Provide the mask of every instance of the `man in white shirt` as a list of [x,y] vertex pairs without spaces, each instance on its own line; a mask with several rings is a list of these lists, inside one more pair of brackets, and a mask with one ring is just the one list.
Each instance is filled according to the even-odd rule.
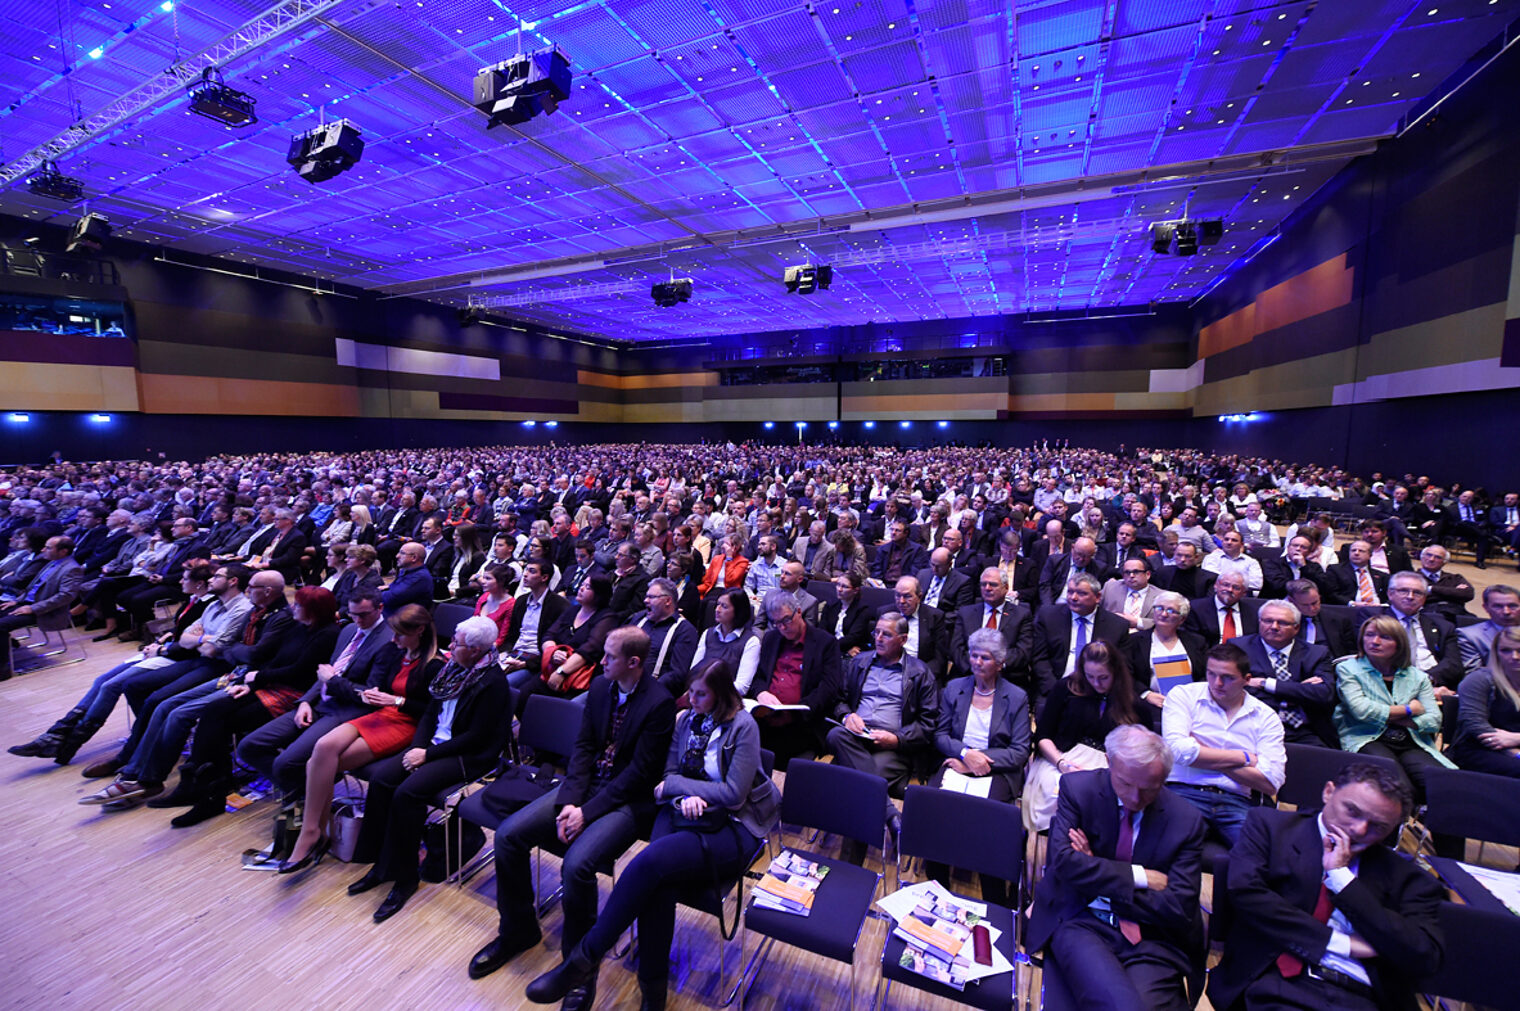
[[1203,569],[1220,574],[1228,572],[1239,574],[1245,581],[1248,592],[1253,595],[1259,594],[1263,585],[1263,573],[1260,563],[1253,557],[1244,552],[1244,538],[1238,530],[1232,530],[1221,535],[1222,547],[1206,556],[1202,563]]
[[1163,735],[1176,761],[1167,785],[1197,807],[1216,835],[1232,847],[1237,840],[1251,805],[1251,793],[1274,797],[1285,778],[1286,755],[1283,726],[1275,710],[1246,691],[1250,675],[1249,656],[1240,647],[1226,641],[1208,650],[1206,681],[1178,686],[1168,694],[1163,709]]
[[1259,502],[1251,501],[1246,504],[1243,516],[1236,520],[1236,529],[1242,532],[1247,543],[1275,548],[1280,545],[1280,537],[1274,525],[1262,515],[1262,508]]
[[1155,597],[1162,591],[1150,584],[1151,570],[1144,558],[1131,558],[1122,562],[1119,577],[1110,579],[1105,585],[1102,596],[1102,608],[1124,619],[1131,629],[1149,629],[1155,623],[1150,616]]

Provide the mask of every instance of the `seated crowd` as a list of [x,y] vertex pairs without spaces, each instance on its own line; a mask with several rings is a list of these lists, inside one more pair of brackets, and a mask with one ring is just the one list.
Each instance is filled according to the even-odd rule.
[[[1051,834],[1027,941],[1066,973],[1080,1007],[1188,1007],[1202,969],[1198,892],[1206,840],[1231,849],[1227,886],[1242,921],[1213,977],[1214,1005],[1378,1007],[1411,1006],[1409,978],[1439,962],[1435,884],[1379,846],[1424,799],[1428,769],[1444,765],[1520,778],[1520,589],[1490,585],[1473,615],[1474,587],[1447,567],[1446,541],[1467,541],[1477,556],[1520,548],[1517,496],[1432,487],[1425,478],[1364,482],[1333,470],[1193,452],[728,446],[585,446],[215,458],[199,464],[59,464],[2,476],[0,527],[14,551],[0,560],[0,631],[68,619],[142,649],[96,678],[68,713],[11,753],[69,764],[125,697],[136,718],[122,747],[83,770],[108,782],[81,804],[180,809],[175,828],[217,817],[246,769],[266,777],[283,800],[282,874],[313,867],[331,847],[334,780],[361,768],[370,785],[356,859],[372,865],[348,892],[391,885],[373,919],[393,917],[420,887],[416,857],[432,799],[520,757],[513,736],[538,696],[578,701],[584,715],[562,784],[530,800],[520,779],[504,775],[467,801],[494,831],[500,929],[468,965],[478,979],[539,942],[529,854],[543,845],[563,854],[564,965],[529,986],[529,999],[592,1007],[599,963],[629,923],[641,923],[639,979],[646,1007],[664,1007],[676,886],[738,872],[777,822],[778,793],[759,761],[822,757],[884,779],[895,797],[913,780],[1019,805],[1028,828]],[[1393,760],[1352,764],[1326,788],[1320,816],[1276,812],[1290,742]],[[597,872],[640,839],[648,840],[598,912]],[[1352,500],[1361,511],[1348,539],[1308,499]],[[443,643],[433,613],[444,602],[465,608]],[[1006,904],[1013,884],[982,877],[983,897]],[[847,840],[841,856],[861,863],[869,846]],[[1283,855],[1303,835],[1304,861]]]

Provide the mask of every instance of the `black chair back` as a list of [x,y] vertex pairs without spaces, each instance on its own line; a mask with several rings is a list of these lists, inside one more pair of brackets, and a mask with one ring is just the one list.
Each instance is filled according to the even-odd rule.
[[884,837],[889,789],[886,780],[870,773],[795,757],[789,764],[780,807],[780,820],[784,823],[804,826],[843,836],[869,845],[880,846]]
[[883,587],[863,586],[861,592],[862,599],[872,613],[878,613],[884,608],[895,609],[896,603],[893,587]]
[[981,873],[1008,881],[1019,881],[1022,876],[1025,834],[1019,808],[1015,805],[921,785],[909,785],[905,795],[900,843],[902,854]]
[[825,606],[838,600],[837,588],[831,580],[812,579],[807,584],[807,591],[820,601],[820,606]]
[[1509,777],[1470,771],[1431,767],[1426,772],[1427,807],[1422,820],[1428,831],[1505,845],[1520,845],[1520,781]]
[[1445,901],[1438,910],[1438,922],[1444,938],[1442,964],[1437,972],[1420,980],[1417,988],[1430,996],[1492,1008],[1513,1007],[1515,1000],[1515,986],[1509,963],[1520,943],[1520,918],[1508,913],[1496,913]]
[[436,605],[433,614],[434,626],[440,648],[446,646],[451,640],[454,631],[458,624],[474,614],[473,607],[461,603],[445,602]]
[[761,769],[768,779],[774,774],[775,764],[775,757],[773,752],[762,748],[760,752],[760,759]]
[[546,753],[558,757],[567,762],[572,754],[586,711],[585,706],[574,701],[543,694],[533,694],[528,700],[521,718],[518,742],[520,748],[529,749],[538,754]]
[[1383,757],[1352,753],[1333,749],[1290,742],[1286,744],[1286,761],[1285,780],[1277,795],[1278,803],[1289,803],[1300,809],[1321,807],[1323,786],[1345,767],[1355,762],[1363,762],[1379,766],[1400,777],[1407,779],[1398,763]]

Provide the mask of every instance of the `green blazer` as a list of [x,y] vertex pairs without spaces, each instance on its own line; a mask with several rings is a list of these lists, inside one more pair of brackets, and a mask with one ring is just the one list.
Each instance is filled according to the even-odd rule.
[[1336,665],[1336,678],[1339,701],[1334,712],[1334,722],[1339,733],[1342,749],[1353,753],[1380,736],[1387,727],[1389,706],[1404,705],[1418,699],[1424,710],[1409,729],[1413,742],[1447,767],[1456,768],[1435,746],[1435,739],[1441,728],[1441,711],[1428,676],[1411,665],[1397,671],[1390,691],[1382,676],[1365,657],[1347,657]]

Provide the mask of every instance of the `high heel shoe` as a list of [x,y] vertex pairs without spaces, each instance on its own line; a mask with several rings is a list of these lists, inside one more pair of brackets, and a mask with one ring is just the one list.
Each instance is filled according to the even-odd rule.
[[306,855],[298,860],[282,860],[279,865],[278,874],[292,874],[319,863],[331,847],[331,838],[321,838]]

